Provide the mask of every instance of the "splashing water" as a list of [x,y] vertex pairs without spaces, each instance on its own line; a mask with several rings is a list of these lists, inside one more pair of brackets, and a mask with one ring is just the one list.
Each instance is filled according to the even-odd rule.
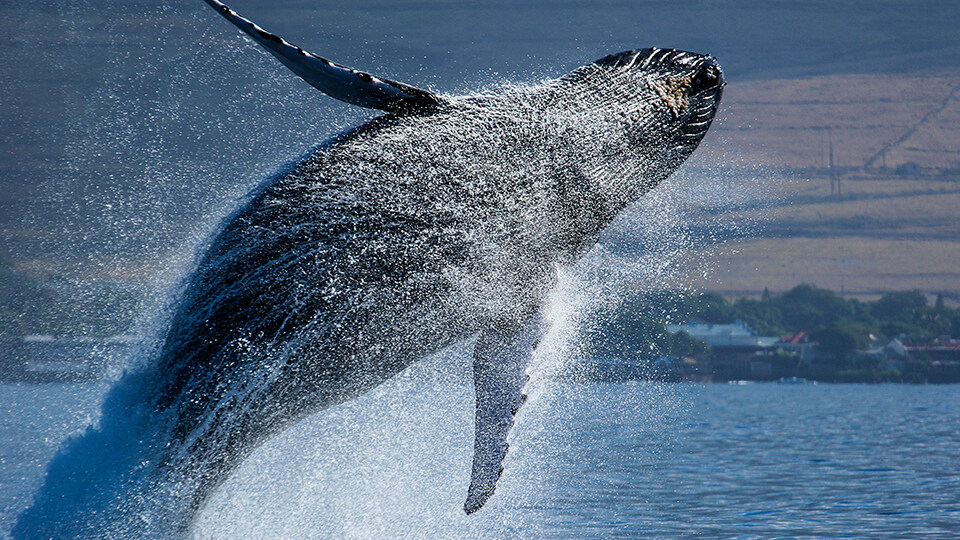
[[[629,203],[664,179],[688,156],[705,131],[687,132],[652,105],[666,73],[614,73],[591,66],[562,79],[531,87],[502,88],[496,95],[451,99],[456,106],[450,114],[377,121],[332,144],[266,186],[224,226],[188,282],[165,341],[144,349],[139,362],[108,394],[98,426],[68,443],[49,467],[47,485],[19,525],[26,528],[53,519],[68,522],[58,531],[79,536],[94,530],[103,536],[166,536],[184,525],[183,517],[234,468],[240,468],[208,501],[192,530],[199,537],[223,537],[238,529],[279,537],[309,529],[332,536],[370,537],[410,530],[410,536],[504,536],[538,529],[536,513],[525,518],[524,506],[537,504],[527,483],[511,482],[511,471],[541,471],[537,435],[548,431],[562,393],[549,381],[577,351],[576,330],[589,307],[617,296],[613,283],[654,288],[679,274],[678,261],[693,246],[716,241],[684,226],[689,197],[676,181],[653,193],[614,231],[622,237],[641,233],[643,253],[619,254],[599,246],[572,268],[565,267],[593,245],[597,234]],[[546,314],[550,327],[530,368],[529,401],[511,438],[516,448],[507,458],[504,485],[484,516],[466,518],[459,504],[469,479],[472,402],[464,348],[452,344],[475,333],[487,320],[522,319],[550,291]],[[347,377],[309,371],[337,354],[360,366]],[[671,403],[663,387],[651,386],[638,393],[638,413]],[[409,369],[409,362],[439,349],[446,350]],[[265,514],[250,508],[279,507]]]
[[[472,378],[469,372],[472,343],[466,342],[415,364],[389,382],[355,400],[314,415],[260,447],[215,494],[193,530],[197,538],[221,538],[242,535],[276,539],[308,533],[322,538],[510,538],[549,537],[577,522],[575,509],[552,497],[571,481],[562,461],[590,469],[592,448],[560,426],[590,422],[567,402],[600,399],[587,384],[560,382],[554,377],[578,361],[582,320],[597,306],[616,302],[625,290],[640,286],[652,289],[674,283],[686,270],[677,266],[688,249],[713,242],[686,228],[690,217],[730,201],[709,189],[691,197],[690,174],[682,173],[656,189],[613,225],[610,237],[626,236],[646,249],[630,257],[614,253],[603,241],[576,265],[562,269],[548,304],[549,329],[530,368],[529,398],[518,416],[498,493],[480,513],[465,517],[459,505],[468,484],[473,414]],[[675,427],[663,421],[688,405],[689,396],[670,384],[637,382],[628,402],[600,404],[597,408],[631,416],[630,424],[643,426],[654,448],[669,449]],[[634,455],[624,458],[638,468],[657,463],[655,456]],[[727,237],[744,233],[745,224],[720,221],[718,227],[727,227]],[[719,181],[718,176],[700,177],[704,185]],[[707,262],[701,271],[711,271]]]

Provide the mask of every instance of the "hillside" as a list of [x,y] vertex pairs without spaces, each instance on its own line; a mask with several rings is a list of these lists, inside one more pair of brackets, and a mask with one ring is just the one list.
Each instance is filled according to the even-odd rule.
[[[744,238],[739,238],[711,251],[716,270],[707,280],[691,276],[699,287],[732,294],[758,294],[765,287],[782,292],[799,283],[808,283],[869,298],[885,291],[916,289],[960,299],[960,153],[960,78],[954,75],[900,76],[835,75],[802,79],[730,83],[718,123],[693,166],[724,163],[741,171],[729,177],[730,192],[752,191],[763,200],[747,208],[733,206],[720,216],[708,215],[703,219],[750,220],[759,224]],[[831,142],[834,168],[830,169]]]

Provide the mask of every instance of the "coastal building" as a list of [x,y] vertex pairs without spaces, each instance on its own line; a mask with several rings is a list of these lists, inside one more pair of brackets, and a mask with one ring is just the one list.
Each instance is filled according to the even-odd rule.
[[718,380],[740,380],[745,379],[764,380],[774,378],[774,368],[768,357],[775,351],[780,338],[775,336],[760,336],[748,325],[738,320],[730,324],[703,324],[695,322],[677,325],[667,325],[667,331],[674,334],[684,331],[692,337],[706,342],[711,347],[710,368],[714,377]]
[[808,364],[816,357],[816,343],[810,341],[808,332],[804,331],[800,331],[793,334],[782,335],[776,345],[776,349],[797,355],[801,363]]
[[758,350],[772,347],[781,339],[777,337],[765,337],[757,336],[756,332],[742,321],[737,320],[730,324],[704,324],[693,322],[678,325],[668,324],[667,331],[673,334],[683,331],[687,333],[692,337],[706,342],[712,348],[740,348]]

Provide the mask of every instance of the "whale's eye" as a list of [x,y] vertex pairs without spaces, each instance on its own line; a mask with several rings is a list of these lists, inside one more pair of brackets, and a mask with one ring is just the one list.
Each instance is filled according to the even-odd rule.
[[719,70],[715,65],[709,64],[704,64],[698,71],[691,81],[691,89],[692,93],[697,93],[703,90],[711,88],[717,85],[720,79],[720,74]]

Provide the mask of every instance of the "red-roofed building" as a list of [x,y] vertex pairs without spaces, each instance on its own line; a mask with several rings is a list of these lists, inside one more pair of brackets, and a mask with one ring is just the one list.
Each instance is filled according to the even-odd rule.
[[780,350],[797,354],[802,362],[806,363],[813,359],[815,350],[816,342],[809,342],[809,334],[805,331],[801,331],[796,333],[781,336],[779,340],[775,346]]

